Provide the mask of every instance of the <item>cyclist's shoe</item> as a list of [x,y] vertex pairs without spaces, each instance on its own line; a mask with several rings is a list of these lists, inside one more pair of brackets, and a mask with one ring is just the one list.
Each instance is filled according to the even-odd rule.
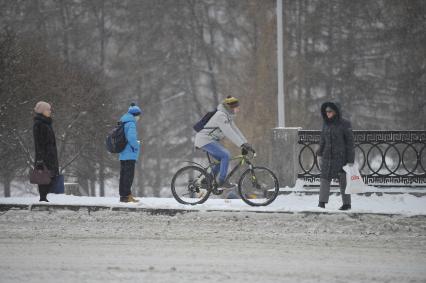
[[338,209],[340,210],[344,210],[342,211],[349,210],[351,209],[351,205],[349,204],[344,204]]
[[222,181],[224,182],[219,182],[218,185],[217,189],[219,190],[230,189],[235,187],[237,185],[232,183],[231,183],[228,181]]

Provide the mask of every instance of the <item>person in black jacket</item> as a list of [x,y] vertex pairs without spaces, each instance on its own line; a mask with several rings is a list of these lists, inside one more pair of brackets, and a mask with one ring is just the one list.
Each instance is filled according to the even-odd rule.
[[351,123],[347,120],[342,118],[339,107],[334,102],[324,102],[321,107],[321,112],[324,122],[321,134],[320,145],[317,155],[321,158],[320,166],[321,168],[321,179],[320,186],[319,207],[324,208],[329,199],[330,185],[332,179],[338,179],[339,181],[343,204],[340,210],[347,210],[351,209],[351,197],[349,194],[345,194],[346,182],[346,174],[343,170],[343,166],[347,165],[353,166],[355,154],[354,153],[354,141]]
[[[41,101],[36,104],[34,109],[35,113],[33,129],[35,148],[35,166],[40,167],[45,165],[51,173],[52,179],[59,174],[59,168],[55,134],[52,127],[51,108],[50,104]],[[39,185],[40,201],[48,202],[47,197],[53,183],[52,181],[49,185]]]

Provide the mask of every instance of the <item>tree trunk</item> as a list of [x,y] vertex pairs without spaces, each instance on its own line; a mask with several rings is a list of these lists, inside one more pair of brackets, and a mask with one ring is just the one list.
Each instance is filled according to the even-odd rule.
[[163,172],[161,171],[162,167],[161,165],[162,163],[162,153],[163,149],[161,145],[158,145],[157,148],[157,154],[155,170],[155,180],[153,189],[153,193],[154,197],[160,197],[160,193],[162,186],[162,176]]
[[66,63],[70,63],[69,48],[68,21],[69,17],[69,13],[66,1],[62,0],[60,2],[60,3],[61,25],[62,23],[62,45],[63,43],[62,50],[63,56]]
[[334,28],[334,23],[333,19],[334,15],[334,1],[330,1],[329,3],[328,1],[329,9],[329,17],[328,26],[327,45],[328,46],[327,55],[328,64],[327,65],[327,71],[326,92],[326,96],[334,98],[333,90],[334,88],[334,80],[333,76],[334,60],[334,48],[333,44],[334,44],[333,38]]
[[[191,9],[192,14],[194,19],[198,35],[198,38],[201,50],[204,54],[207,63],[208,75],[210,82],[211,91],[213,96],[214,104],[218,105],[220,100],[219,97],[216,78],[214,71],[213,59],[214,55],[212,55],[212,50],[214,46],[214,32],[210,23],[208,23],[208,29],[210,38],[210,42],[209,46],[205,41],[204,36],[204,29],[205,27],[203,21],[198,16],[195,8],[195,4],[193,2]],[[208,15],[208,8],[205,7],[207,15]]]
[[85,179],[80,179],[78,183],[79,183],[79,184],[83,190],[84,196],[89,196],[89,184],[88,179],[84,178]]
[[5,176],[3,186],[4,184],[4,197],[10,197],[11,195],[11,186],[12,178],[9,177],[11,176]]
[[100,187],[99,191],[99,195],[102,197],[106,196],[105,195],[105,163],[104,158],[102,152],[100,157],[99,172],[99,187]]
[[[101,1],[100,6],[100,18],[98,23],[98,27],[100,35],[100,67],[102,70],[102,72],[104,72],[105,60],[106,36],[105,38],[105,5],[104,1]],[[100,185],[99,194],[102,197],[106,196],[105,195],[105,163],[104,152],[101,148],[99,151],[99,187]]]
[[90,182],[90,196],[96,196],[96,184],[95,179],[91,179]]
[[144,185],[144,174],[142,161],[141,159],[143,158],[140,158],[140,159],[136,165],[136,175],[137,181],[136,186],[137,196],[141,197],[145,197],[146,195],[146,193]]

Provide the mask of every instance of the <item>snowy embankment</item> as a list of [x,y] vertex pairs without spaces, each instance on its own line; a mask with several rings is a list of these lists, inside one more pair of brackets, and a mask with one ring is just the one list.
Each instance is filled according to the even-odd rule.
[[[341,204],[341,200],[340,196],[330,195],[330,201],[325,210],[316,207],[318,200],[318,195],[311,195],[292,193],[287,195],[281,195],[270,205],[266,207],[250,207],[241,200],[237,199],[230,200],[220,199],[210,199],[201,205],[191,206],[179,204],[172,198],[141,198],[139,204],[124,204],[118,202],[118,198],[104,197],[81,197],[65,195],[54,195],[50,194],[47,198],[51,201],[47,205],[97,206],[112,207],[126,207],[154,209],[201,210],[199,211],[211,210],[273,212],[311,212],[344,213],[337,210]],[[387,214],[416,215],[426,215],[426,196],[418,197],[408,194],[391,195],[385,194],[381,196],[373,195],[369,196],[359,195],[352,195],[352,210],[348,213],[368,213]],[[0,198],[0,205],[28,205],[39,204],[37,197],[16,197],[12,198]]]

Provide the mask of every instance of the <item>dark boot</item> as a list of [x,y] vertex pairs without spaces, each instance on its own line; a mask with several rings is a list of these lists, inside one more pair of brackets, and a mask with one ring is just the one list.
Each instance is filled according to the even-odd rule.
[[120,202],[127,203],[129,202],[128,197],[120,197]]
[[50,190],[50,185],[39,185],[39,194],[40,196],[39,201],[42,202],[50,202],[47,200],[47,196]]
[[351,209],[351,205],[349,204],[345,204],[343,205],[338,209],[343,211],[347,210],[350,210]]
[[318,207],[323,208],[325,208],[325,202],[319,202]]

